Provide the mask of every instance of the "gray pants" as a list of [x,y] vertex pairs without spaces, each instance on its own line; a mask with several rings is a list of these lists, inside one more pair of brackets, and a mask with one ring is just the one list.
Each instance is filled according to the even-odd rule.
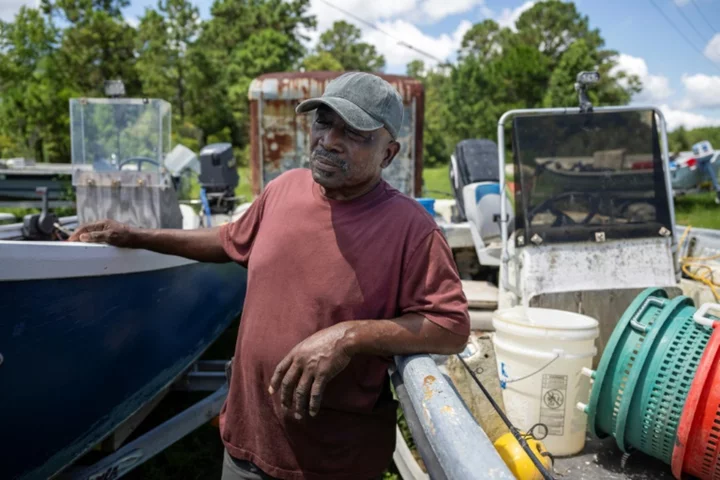
[[[253,463],[248,461],[233,459],[225,449],[221,480],[278,480],[273,477],[269,476]],[[382,474],[381,476],[370,480],[382,480]]]
[[221,480],[275,480],[274,477],[269,476],[253,463],[248,461],[243,460],[233,459],[225,449],[224,456],[222,474]]

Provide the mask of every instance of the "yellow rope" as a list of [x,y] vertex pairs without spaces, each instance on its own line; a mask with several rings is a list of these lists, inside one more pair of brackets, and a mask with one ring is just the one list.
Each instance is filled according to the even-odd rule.
[[[707,265],[697,263],[700,262],[718,259],[720,258],[720,254],[707,257],[681,257],[682,270],[687,276],[706,285],[711,289],[716,301],[720,301],[720,293],[717,288],[720,284],[715,282],[712,268]],[[678,247],[678,251],[682,251],[682,246],[692,227],[688,226],[679,241]],[[695,267],[695,272],[690,271],[690,267]],[[701,275],[700,272],[706,272],[706,275]]]

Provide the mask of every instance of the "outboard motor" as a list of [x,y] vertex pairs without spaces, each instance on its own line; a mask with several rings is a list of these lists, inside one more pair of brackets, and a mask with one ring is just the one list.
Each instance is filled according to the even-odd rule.
[[209,209],[209,213],[216,214],[230,214],[235,207],[235,198],[234,191],[239,182],[239,178],[231,144],[227,143],[216,143],[205,146],[199,153],[200,169],[199,181],[201,188],[201,194],[205,210]]
[[49,212],[49,208],[48,191],[47,187],[37,187],[35,191],[42,196],[42,202],[41,213],[37,214],[29,214],[24,216],[21,231],[24,239],[29,240],[51,240],[53,235],[56,230],[55,224],[59,222],[59,220],[55,213]]
[[[457,206],[457,213],[453,221],[468,221],[471,226],[471,232],[480,264],[488,266],[500,266],[500,224],[501,200],[499,179],[498,150],[496,143],[485,139],[466,139],[458,143],[454,153],[451,157],[450,176]],[[513,217],[511,204],[506,199],[506,211],[510,221]]]

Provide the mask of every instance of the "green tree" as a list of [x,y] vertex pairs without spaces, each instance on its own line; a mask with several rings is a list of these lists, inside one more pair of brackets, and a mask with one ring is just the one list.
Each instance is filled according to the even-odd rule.
[[424,79],[425,69],[425,65],[423,61],[417,59],[408,63],[406,67],[406,75],[413,78],[420,79]]
[[59,161],[69,157],[68,120],[67,103],[72,91],[65,85],[67,78],[63,76],[63,70],[56,53],[59,33],[38,9],[22,7],[12,22],[0,22],[0,136],[5,138],[2,155],[19,155],[32,157],[39,161]]
[[361,41],[361,33],[360,29],[345,21],[336,21],[331,28],[321,34],[318,44],[316,54],[327,53],[339,62],[345,71],[365,71],[372,72],[381,71],[385,66],[385,58],[377,52],[374,46]]
[[204,26],[190,53],[194,67],[193,72],[189,77],[190,107],[194,124],[202,126],[204,138],[226,130],[235,146],[242,147],[248,142],[249,120],[248,87],[253,78],[264,73],[290,70],[297,66],[306,53],[304,42],[309,39],[302,32],[316,26],[315,18],[308,14],[309,0],[216,0],[211,9],[211,18]]
[[[578,73],[582,71],[597,70],[601,75],[601,82],[588,88],[588,96],[596,107],[602,104],[615,105],[626,104],[631,98],[631,94],[639,91],[639,79],[635,76],[628,76],[620,71],[617,77],[610,74],[610,70],[616,65],[613,59],[604,52],[592,51],[586,42],[581,39],[572,44],[562,56],[558,65],[552,73],[547,91],[543,101],[544,107],[578,106],[578,96],[574,88],[575,81]],[[619,83],[619,78],[625,78],[628,82],[628,86],[624,87]]]
[[668,134],[668,139],[669,147],[671,152],[689,151],[693,144],[705,140],[709,141],[715,149],[720,148],[720,127],[702,127],[688,130],[681,126]]
[[458,54],[460,59],[471,57],[481,60],[488,61],[500,55],[505,47],[511,43],[513,33],[507,28],[502,28],[493,20],[487,19],[472,26],[464,35]]
[[448,122],[452,117],[448,109],[448,105],[445,99],[445,92],[449,84],[449,78],[439,69],[426,69],[424,62],[420,60],[414,60],[407,65],[407,75],[422,81],[425,93],[423,127],[423,161],[425,165],[432,166],[441,165],[447,163],[454,146],[449,140],[447,133],[449,127]]
[[521,15],[516,24],[516,31],[501,27],[493,20],[486,20],[475,25],[465,34],[458,52],[458,63],[453,67],[448,84],[444,87],[443,96],[448,108],[448,128],[445,134],[450,145],[465,138],[496,138],[497,121],[504,112],[511,109],[577,105],[577,97],[574,91],[575,76],[582,70],[599,70],[602,81],[591,88],[591,95],[596,104],[625,104],[639,87],[639,79],[620,73],[610,73],[616,65],[616,52],[604,49],[604,42],[598,30],[590,28],[588,18],[580,15],[573,3],[556,0],[547,0],[536,4]]
[[64,29],[58,55],[74,88],[83,96],[104,96],[104,82],[108,80],[123,80],[128,96],[141,94],[141,84],[135,68],[135,40],[136,30],[125,22],[121,10],[129,5],[129,0],[43,0],[43,10],[69,27]]
[[137,68],[144,94],[150,97],[162,98],[171,101],[181,123],[185,121],[187,82],[188,71],[193,68],[188,59],[187,52],[197,37],[200,27],[198,9],[186,0],[158,0],[157,10],[147,9],[139,24],[137,39],[137,49],[138,53]]
[[302,66],[305,71],[342,71],[344,70],[343,66],[331,53],[322,51],[305,57],[302,61]]
[[589,25],[589,17],[581,16],[573,2],[567,2],[559,0],[547,0],[535,3],[532,7],[521,14],[516,23],[517,32],[515,36],[516,42],[535,47],[549,59],[549,67],[552,71],[558,64],[564,52],[577,40],[583,39],[591,51],[597,51],[605,45],[598,29],[591,29]]

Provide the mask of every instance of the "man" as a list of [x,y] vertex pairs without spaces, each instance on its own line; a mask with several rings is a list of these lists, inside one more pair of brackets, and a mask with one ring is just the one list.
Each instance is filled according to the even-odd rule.
[[248,288],[236,346],[228,397],[221,415],[221,435],[226,448],[223,480],[264,478],[338,480],[378,478],[391,462],[395,442],[396,404],[390,392],[387,371],[394,355],[421,353],[453,354],[463,349],[470,331],[467,304],[449,247],[433,219],[418,204],[387,184],[380,175],[400,150],[396,139],[403,119],[403,102],[395,89],[379,77],[364,73],[347,73],[331,82],[321,98],[307,100],[298,106],[297,113],[313,112],[310,169],[294,169],[271,181],[240,220],[216,228],[191,231],[133,229],[109,221],[81,228],[70,240],[106,242],[119,246],[148,249],[209,262],[237,261],[248,268]]

